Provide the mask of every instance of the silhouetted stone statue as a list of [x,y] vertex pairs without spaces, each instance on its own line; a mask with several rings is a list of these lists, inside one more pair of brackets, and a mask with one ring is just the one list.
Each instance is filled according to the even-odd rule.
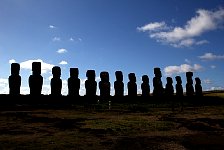
[[115,74],[116,78],[116,82],[115,80],[114,82],[115,96],[124,96],[124,88],[123,77],[123,73],[120,71],[116,71]]
[[154,68],[154,73],[155,77],[153,79],[153,88],[154,86],[153,92],[153,96],[162,96],[164,92],[164,90],[163,85],[161,80],[162,74],[160,70],[160,68]]
[[30,95],[35,96],[41,95],[42,88],[43,82],[43,77],[41,75],[41,62],[33,62],[32,65],[32,75],[29,76],[29,83],[30,91]]
[[20,65],[17,63],[12,63],[11,66],[11,74],[8,79],[9,85],[9,94],[12,95],[20,95],[21,80],[21,76],[19,75],[20,69]]
[[203,94],[202,95],[202,90],[201,81],[199,77],[196,77],[195,80],[196,84],[195,82],[195,95],[198,96],[202,96]]
[[173,96],[174,94],[173,81],[171,77],[167,77],[166,79],[167,81],[165,89],[165,95],[169,97]]
[[128,85],[128,96],[135,96],[133,97],[137,96],[137,89],[136,78],[135,73],[129,73],[128,75],[129,81],[127,87]]
[[180,76],[177,76],[175,77],[176,81],[176,96],[178,97],[182,97],[183,96],[183,92],[182,81]]
[[68,79],[68,95],[71,96],[79,96],[80,84],[80,80],[78,76],[79,76],[79,72],[78,68],[70,68],[70,77]]
[[96,96],[97,85],[97,81],[96,83],[95,78],[96,74],[95,76],[95,70],[87,70],[86,74],[87,80],[85,82],[86,96]]
[[101,72],[100,75],[101,81],[99,82],[100,96],[102,100],[106,100],[107,98],[107,101],[110,96],[110,86],[109,77],[109,73],[105,71],[103,72]]
[[192,76],[193,78],[193,72],[186,72],[187,83],[186,84],[186,95],[189,96],[193,96],[194,94],[194,90]]
[[53,78],[51,80],[51,84],[50,82],[51,88],[51,95],[54,96],[61,96],[62,84],[62,80],[60,79],[61,75],[61,68],[58,66],[54,66],[52,69]]
[[150,92],[149,77],[147,75],[143,75],[142,78],[141,91],[142,89],[142,96],[145,97],[150,96]]

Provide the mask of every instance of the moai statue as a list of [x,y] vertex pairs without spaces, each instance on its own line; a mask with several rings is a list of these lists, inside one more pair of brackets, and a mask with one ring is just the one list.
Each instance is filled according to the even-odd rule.
[[169,97],[173,96],[174,94],[173,81],[171,77],[167,77],[166,79],[167,81],[165,89],[165,95]]
[[155,77],[153,79],[153,85],[154,89],[153,90],[153,96],[163,96],[164,90],[163,85],[161,80],[162,74],[160,70],[160,68],[154,68],[154,73]]
[[19,75],[20,69],[20,65],[17,63],[12,63],[11,66],[11,74],[8,79],[9,85],[9,94],[12,95],[20,95],[21,80],[21,76]]
[[41,95],[42,88],[43,82],[43,77],[41,75],[41,62],[33,62],[32,65],[32,75],[30,75],[29,79],[30,95],[35,96]]
[[120,71],[116,71],[115,74],[116,78],[116,82],[115,80],[114,82],[115,96],[124,96],[124,88],[123,77],[123,73]]
[[143,75],[142,78],[141,91],[142,89],[142,96],[144,96],[145,97],[150,96],[150,91],[149,78],[147,75]]
[[196,84],[195,82],[195,95],[198,96],[202,96],[203,94],[202,95],[202,90],[201,81],[199,77],[196,77],[195,80]]
[[51,80],[51,84],[50,82],[51,88],[51,95],[54,96],[61,96],[62,84],[62,80],[60,79],[61,75],[61,68],[58,66],[54,66],[52,69],[53,78]]
[[70,77],[68,79],[68,95],[71,96],[79,96],[80,84],[80,80],[78,76],[79,76],[79,72],[78,68],[70,68]]
[[180,76],[177,76],[175,77],[176,81],[176,96],[181,97],[183,96],[183,92],[182,81]]
[[128,88],[128,96],[135,96],[133,97],[137,96],[137,89],[136,78],[135,73],[129,73],[128,75],[129,81],[127,86]]
[[101,72],[100,75],[101,81],[99,82],[100,96],[102,100],[108,99],[110,96],[110,86],[109,77],[109,73],[105,71]]
[[85,81],[86,95],[87,96],[96,96],[97,85],[97,81],[96,83],[95,78],[96,74],[95,76],[95,70],[87,70],[86,74],[87,80]]
[[192,76],[193,78],[193,72],[186,72],[187,83],[186,84],[186,95],[189,96],[193,96],[194,94],[194,90]]

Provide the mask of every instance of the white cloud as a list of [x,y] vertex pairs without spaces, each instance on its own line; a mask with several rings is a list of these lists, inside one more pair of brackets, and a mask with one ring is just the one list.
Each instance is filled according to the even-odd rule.
[[[170,44],[171,46],[178,47],[188,47],[194,45],[200,45],[208,43],[208,41],[206,40],[196,41],[195,38],[201,36],[203,33],[214,30],[220,27],[224,21],[224,9],[220,8],[219,10],[213,11],[202,9],[197,10],[197,15],[189,20],[184,26],[185,27],[175,27],[171,29],[171,27],[167,27],[166,30],[167,31],[153,30],[164,26],[165,24],[163,21],[162,24],[149,23],[148,26],[146,25],[142,27],[138,27],[137,29],[143,32],[147,31],[151,31],[149,32],[150,37],[155,39],[160,42]],[[152,31],[156,31],[154,32],[150,32]]]
[[137,30],[144,32],[149,31],[156,31],[160,30],[168,28],[167,27],[165,22],[153,22],[155,23],[150,23],[145,25],[141,27],[137,27]]
[[57,53],[59,53],[60,54],[68,52],[67,51],[67,50],[63,48],[59,49],[58,48]]
[[16,60],[14,59],[10,59],[9,62],[9,64],[16,63]]
[[198,57],[201,59],[204,60],[211,60],[224,59],[224,55],[215,55],[212,53],[206,53],[203,55]]
[[75,40],[71,37],[69,40],[73,42]]
[[211,84],[213,82],[209,79],[206,79],[202,81],[206,84]]
[[0,78],[0,94],[9,94],[9,88],[8,83],[8,79]]
[[59,37],[55,37],[51,40],[54,42],[61,41],[61,38]]
[[185,59],[184,61],[189,64],[192,62],[188,59]]
[[53,25],[49,25],[50,30],[51,29],[55,29],[56,27]]
[[171,76],[169,75],[184,73],[190,71],[194,71],[192,72],[198,71],[202,69],[202,66],[198,64],[195,64],[192,66],[188,64],[182,64],[179,66],[168,66],[164,68],[164,71],[167,76]]
[[217,67],[214,65],[209,66],[213,69],[215,69]]
[[28,60],[20,63],[21,70],[22,69],[32,70],[32,63],[35,62],[41,62],[41,71],[43,74],[48,72],[51,71],[54,66],[53,64],[49,64],[44,62],[44,61],[40,59],[35,59],[37,60]]
[[68,63],[66,61],[62,61],[58,64],[63,65],[67,65]]

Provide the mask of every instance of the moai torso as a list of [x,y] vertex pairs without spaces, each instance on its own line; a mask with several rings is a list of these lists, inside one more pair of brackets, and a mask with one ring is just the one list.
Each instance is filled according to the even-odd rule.
[[150,92],[149,79],[147,75],[143,75],[142,78],[141,91],[142,89],[142,96],[150,96]]
[[96,96],[97,84],[97,82],[95,80],[95,70],[88,70],[86,74],[87,80],[85,81],[86,95],[87,96]]
[[163,86],[161,79],[162,75],[160,69],[161,68],[154,68],[154,72],[155,76],[153,79],[153,85],[154,89],[153,90],[153,96],[162,96],[164,91]]
[[187,83],[186,84],[186,95],[189,96],[193,96],[194,94],[194,90],[192,76],[193,78],[193,72],[186,72]]
[[20,95],[21,80],[21,76],[19,74],[20,69],[20,65],[17,63],[12,63],[11,66],[11,75],[10,75],[8,80],[9,82],[9,94],[12,95]]
[[136,77],[134,73],[131,73],[127,76],[129,77],[128,88],[128,96],[137,96],[137,90]]
[[101,72],[100,75],[101,81],[99,82],[100,96],[104,98],[107,97],[111,96],[110,95],[110,86],[109,77],[109,73],[107,72]]
[[56,66],[52,68],[53,79],[52,77],[51,82],[51,95],[56,96],[61,96],[62,84],[62,80],[60,79],[61,75],[61,71],[60,67]]
[[32,70],[33,74],[31,75],[30,75],[29,79],[30,95],[41,95],[42,88],[43,82],[43,77],[41,75],[41,63],[39,62],[33,62],[32,65]]
[[198,96],[202,96],[203,94],[202,95],[202,90],[201,81],[199,77],[196,77],[195,80],[196,84],[195,85],[195,95]]
[[167,82],[166,86],[165,91],[166,96],[173,96],[174,92],[174,89],[172,83],[173,85],[173,81],[171,77],[168,77],[166,78]]
[[123,75],[121,71],[117,71],[115,72],[116,80],[114,83],[115,95],[116,96],[124,96],[124,86],[123,79]]
[[177,83],[176,84],[176,96],[180,96],[178,97],[183,96],[183,92],[182,81],[180,76],[176,76],[175,78]]
[[79,72],[78,68],[70,68],[70,78],[68,78],[68,95],[71,96],[79,96],[80,84],[80,79],[78,78]]

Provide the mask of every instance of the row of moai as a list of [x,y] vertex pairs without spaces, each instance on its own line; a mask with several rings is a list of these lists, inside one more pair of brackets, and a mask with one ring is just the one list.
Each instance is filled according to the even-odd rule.
[[[176,95],[174,92],[173,81],[171,77],[166,78],[167,82],[165,88],[163,88],[162,79],[161,81],[162,75],[160,68],[154,68],[154,73],[155,77],[153,79],[153,96],[174,96],[172,95],[180,96],[184,96],[182,81],[180,76],[175,76],[176,82]],[[32,62],[32,75],[29,76],[29,81],[30,95],[41,95],[42,88],[43,82],[43,78],[41,75],[41,62]],[[20,70],[20,65],[17,63],[11,63],[11,74],[9,77],[9,95],[20,95],[21,77],[19,74]],[[80,88],[79,69],[77,68],[70,68],[70,76],[68,79],[68,96],[80,96],[79,93]],[[196,84],[194,89],[193,82],[193,72],[186,72],[187,83],[186,84],[186,96],[202,96],[202,88],[200,79],[197,76],[195,79]],[[51,90],[51,95],[56,96],[60,96],[61,94],[62,87],[61,72],[61,68],[58,66],[53,66],[52,71],[53,77],[50,82]],[[86,75],[87,79],[85,82],[86,96],[96,96],[97,86],[95,70],[87,70]],[[100,73],[101,82],[100,80],[99,84],[100,96],[102,99],[106,99],[110,96],[111,85],[109,81],[109,73],[105,71]],[[123,74],[120,70],[115,72],[116,80],[114,83],[114,88],[115,92],[114,96],[120,97],[124,96],[124,91]],[[127,84],[128,96],[137,96],[137,89],[136,78],[135,73],[128,73],[129,82]],[[141,96],[146,97],[150,96],[150,91],[149,78],[147,75],[143,75],[142,78],[141,88],[142,92]]]

